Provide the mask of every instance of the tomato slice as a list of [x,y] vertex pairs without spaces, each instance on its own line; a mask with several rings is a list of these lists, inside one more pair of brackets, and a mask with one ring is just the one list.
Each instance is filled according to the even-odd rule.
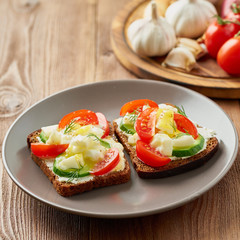
[[104,138],[109,135],[110,129],[109,124],[105,116],[103,116],[105,115],[99,112],[96,113],[100,127],[104,130],[104,135],[101,137]]
[[63,144],[53,145],[41,143],[31,143],[31,149],[32,153],[38,157],[43,158],[54,158],[58,156],[58,155],[62,153],[68,148],[69,144]]
[[170,158],[163,155],[154,148],[153,148],[148,144],[140,140],[138,140],[136,144],[136,153],[138,158],[146,164],[152,167],[158,167],[163,166],[169,163],[171,160]]
[[158,104],[155,102],[151,100],[147,99],[140,99],[138,100],[134,100],[127,103],[123,105],[120,111],[120,116],[123,116],[127,114],[125,113],[130,113],[136,110],[139,112],[141,112],[144,105],[149,105],[151,107],[158,108]]
[[195,140],[198,136],[198,132],[196,126],[186,117],[180,114],[176,113],[174,113],[174,120],[176,124],[176,126],[179,131],[187,133],[193,136],[193,137]]
[[156,116],[157,111],[156,108],[148,108],[141,112],[136,121],[135,126],[136,131],[141,140],[148,143],[152,140],[153,135],[155,134]]
[[71,123],[72,120],[76,120],[79,124],[83,125],[94,124],[92,125],[97,125],[98,123],[98,119],[97,115],[93,112],[89,110],[83,109],[81,110],[75,111],[70,113],[66,115],[60,120],[59,125],[58,124],[59,129],[64,129],[67,125]]
[[97,175],[96,176],[105,174],[112,170],[115,166],[116,167],[120,160],[119,153],[118,149],[116,148],[110,148],[106,153],[104,159],[97,163],[92,171],[89,172],[93,174],[93,175]]

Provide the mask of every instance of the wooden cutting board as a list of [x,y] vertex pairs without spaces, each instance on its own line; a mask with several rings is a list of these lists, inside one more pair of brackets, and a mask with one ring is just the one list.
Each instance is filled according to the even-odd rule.
[[[183,71],[166,68],[160,65],[164,58],[159,58],[139,57],[136,53],[132,51],[131,47],[128,41],[126,33],[129,25],[135,20],[143,17],[143,12],[149,1],[144,0],[133,0],[127,4],[124,8],[119,11],[112,23],[111,34],[111,42],[114,53],[121,63],[121,64],[140,78],[157,80],[170,82],[186,86],[203,94],[209,97],[221,98],[238,99],[240,98],[240,78],[229,75],[220,68],[217,63],[216,60],[207,55],[198,60],[196,68],[189,73]],[[161,10],[163,15],[171,0],[156,0],[161,2]]]

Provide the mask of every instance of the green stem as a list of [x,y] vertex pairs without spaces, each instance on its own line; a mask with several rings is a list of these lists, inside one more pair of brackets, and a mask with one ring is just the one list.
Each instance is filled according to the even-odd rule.
[[240,35],[240,30],[238,33],[233,36],[235,37],[239,37]]
[[213,16],[217,18],[217,21],[219,25],[234,24],[240,25],[240,22],[236,20],[234,21],[223,19],[218,15]]
[[240,4],[238,5],[235,3],[234,2],[231,6],[231,9],[234,14],[236,14],[240,13]]

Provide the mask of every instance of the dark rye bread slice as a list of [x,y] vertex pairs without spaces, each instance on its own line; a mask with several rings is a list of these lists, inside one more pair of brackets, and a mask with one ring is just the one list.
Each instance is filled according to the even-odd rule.
[[[31,152],[31,157],[49,179],[58,193],[63,196],[66,197],[92,190],[92,189],[97,188],[120,184],[127,183],[130,179],[130,173],[131,175],[129,164],[125,158],[125,168],[121,171],[115,172],[111,172],[101,176],[94,176],[92,180],[75,184],[68,182],[60,182],[57,175],[48,167],[44,159],[42,159],[36,156]],[[38,130],[28,135],[27,140],[28,147],[31,151],[31,143],[38,142],[38,138],[40,134],[41,130]],[[114,135],[112,126],[110,126],[110,133],[114,138],[114,140],[118,141]]]
[[183,158],[178,160],[174,160],[170,162],[165,166],[159,167],[154,168],[149,166],[144,163],[137,157],[135,149],[128,143],[128,138],[118,127],[117,123],[113,122],[114,131],[117,136],[119,140],[123,145],[126,151],[130,156],[133,165],[138,175],[142,178],[151,179],[167,177],[179,174],[199,167],[205,163],[215,154],[217,150],[219,145],[218,141],[216,137],[209,139],[207,143],[206,149],[193,156],[187,158]]

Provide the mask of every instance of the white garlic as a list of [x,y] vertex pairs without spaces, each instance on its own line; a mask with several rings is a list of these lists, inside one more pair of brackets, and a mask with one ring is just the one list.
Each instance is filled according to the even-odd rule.
[[191,51],[184,47],[177,47],[173,49],[172,49],[167,56],[162,64],[162,66],[167,67],[181,69],[186,71],[189,72],[195,67],[196,63],[195,57],[194,56],[191,52]]
[[165,14],[166,19],[174,28],[177,36],[179,37],[196,38],[203,34],[207,28],[210,22],[214,20],[213,16],[217,14],[217,12],[213,4],[205,0],[178,0],[170,5],[167,10]]
[[133,50],[138,54],[144,56],[162,56],[166,54],[175,46],[176,42],[176,38],[174,30],[172,26],[163,18],[158,16],[156,8],[156,3],[151,1],[152,11],[152,15],[150,20],[145,18],[136,20],[129,26],[127,34],[128,38]]
[[204,48],[204,45],[199,44],[196,40],[188,38],[177,38],[177,47],[184,47],[191,51],[195,58],[196,59],[198,59],[205,55],[207,52],[206,48]]

